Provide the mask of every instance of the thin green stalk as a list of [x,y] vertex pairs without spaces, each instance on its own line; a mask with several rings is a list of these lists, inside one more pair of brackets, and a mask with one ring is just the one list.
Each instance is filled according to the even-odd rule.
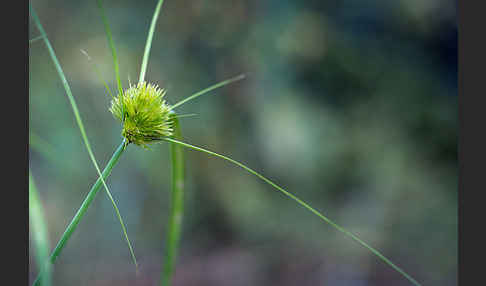
[[152,42],[156,23],[164,0],[159,0],[159,1],[154,12],[154,13],[149,30],[148,34],[142,62],[139,80],[140,83],[144,81],[146,71]]
[[50,263],[46,263],[49,258],[49,242],[46,221],[44,217],[42,205],[40,201],[35,183],[32,177],[30,169],[29,170],[29,217],[30,223],[29,225],[31,234],[34,242],[37,264],[41,272],[44,272],[44,285],[49,286],[51,285],[51,270]]
[[[171,192],[171,206],[166,245],[166,252],[162,276],[161,285],[171,285],[171,278],[174,271],[180,237],[182,220],[184,209],[184,180],[185,174],[184,151],[180,145],[174,144],[170,144],[171,172],[172,179]],[[182,136],[179,123],[174,112],[172,116],[173,124],[173,139],[182,140]]]
[[[169,230],[167,236],[167,243],[166,256],[162,276],[161,285],[165,285],[169,286],[171,283],[171,279],[174,269],[177,252],[183,213],[183,199],[184,171],[183,152],[182,147],[172,142],[170,145],[172,170],[172,200],[170,217],[169,222]],[[171,106],[172,111],[177,107],[211,91],[237,81],[244,79],[246,75],[242,74],[235,77],[219,82],[188,97]],[[179,122],[175,119],[183,116],[178,116],[173,113],[174,125],[173,124],[174,132],[173,139],[183,140],[182,139]]]
[[[172,171],[171,200],[171,208],[167,236],[165,261],[161,281],[162,285],[170,285],[170,281],[174,268],[180,235],[183,212],[184,168],[183,148],[175,144],[170,144],[170,150]],[[154,12],[148,34],[141,67],[139,79],[139,83],[144,82],[152,41],[156,23],[164,0],[159,0]],[[182,139],[180,127],[178,119],[175,113],[172,113],[173,129],[174,133],[172,137],[178,139]]]
[[200,96],[220,87],[222,87],[233,82],[241,80],[245,78],[245,74],[242,74],[237,76],[220,82],[200,91],[182,100],[171,106],[172,110],[181,105]]
[[[167,236],[167,245],[165,261],[162,276],[161,285],[165,285],[169,286],[171,283],[171,279],[174,269],[177,252],[183,213],[183,197],[184,175],[183,148],[171,142],[170,146],[172,170],[172,198],[171,211],[169,221],[169,230]],[[182,139],[179,122],[177,118],[183,117],[176,115],[173,109],[213,90],[224,86],[231,83],[246,78],[243,74],[220,82],[200,91],[173,105],[171,107],[174,122],[173,126],[174,132],[173,139],[183,140]]]
[[[93,186],[73,218],[63,234],[61,238],[57,244],[50,257],[49,261],[52,265],[56,260],[58,256],[59,256],[65,245],[73,233],[76,229],[79,223],[85,214],[92,202],[102,185],[102,181],[101,178],[106,179],[110,175],[113,168],[117,163],[120,157],[125,149],[126,144],[126,140],[124,138],[122,142],[118,147],[107,164],[105,168],[102,173],[102,177],[99,177]],[[41,285],[42,271],[38,276],[33,285],[34,286]]]
[[83,140],[88,152],[90,158],[93,164],[94,165],[108,196],[110,199],[122,228],[125,238],[129,247],[130,253],[138,271],[138,264],[135,257],[130,241],[126,232],[126,228],[120,214],[117,206],[103,178],[99,167],[92,151],[89,141],[87,137],[81,117],[75,100],[73,96],[69,85],[58,60],[45,32],[30,2],[29,3],[29,9],[33,19],[39,31],[43,37],[45,43],[49,53],[64,87],[75,116],[76,121],[80,130]]
[[413,278],[385,257],[378,251],[369,245],[347,230],[332,221],[310,206],[306,203],[295,196],[274,183],[262,175],[241,163],[228,157],[216,153],[208,150],[179,141],[175,139],[169,138],[164,138],[163,140],[173,143],[178,144],[187,148],[209,154],[214,156],[228,161],[240,167],[259,178],[299,204],[326,222],[339,231],[350,237],[357,242],[370,251],[374,254],[384,262],[390,266],[402,275],[415,285],[420,286],[420,284]]

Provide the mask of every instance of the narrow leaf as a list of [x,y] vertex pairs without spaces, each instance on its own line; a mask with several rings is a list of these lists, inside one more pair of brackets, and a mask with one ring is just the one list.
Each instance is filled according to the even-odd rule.
[[245,78],[245,74],[242,74],[237,76],[220,82],[200,91],[173,105],[171,107],[172,110],[185,103],[196,98],[209,92],[213,90],[224,86],[237,81],[241,80]]
[[198,114],[183,114],[181,115],[175,115],[176,118],[180,118],[191,117],[198,116]]
[[418,282],[400,268],[393,263],[385,257],[378,251],[370,246],[359,238],[347,230],[342,227],[338,225],[322,214],[303,201],[274,183],[257,172],[241,163],[223,155],[218,154],[214,152],[195,146],[170,138],[164,138],[163,140],[173,143],[175,143],[190,149],[202,152],[223,159],[232,163],[240,167],[259,178],[302,206],[326,222],[339,231],[343,233],[357,242],[377,256],[377,257],[390,266],[406,278],[415,285],[420,286]]

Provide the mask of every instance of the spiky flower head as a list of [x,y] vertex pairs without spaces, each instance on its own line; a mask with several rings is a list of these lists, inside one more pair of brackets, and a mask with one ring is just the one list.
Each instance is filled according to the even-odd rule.
[[131,143],[144,147],[148,144],[158,141],[164,137],[172,136],[172,121],[170,113],[171,109],[163,98],[166,92],[155,85],[143,82],[136,85],[132,85],[122,93],[112,100],[110,111],[113,115],[123,123],[122,135]]

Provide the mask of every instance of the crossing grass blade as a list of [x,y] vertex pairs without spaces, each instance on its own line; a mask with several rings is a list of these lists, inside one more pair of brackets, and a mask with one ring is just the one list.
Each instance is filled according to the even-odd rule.
[[126,228],[117,206],[105,182],[99,167],[93,153],[89,142],[86,133],[76,102],[73,96],[69,85],[62,69],[53,49],[39,20],[37,15],[32,7],[31,3],[29,3],[29,9],[32,17],[38,29],[42,36],[52,60],[65,89],[68,98],[74,113],[76,121],[80,130],[82,137],[84,143],[89,154],[89,156],[98,173],[99,177],[114,208],[118,219],[120,223],[126,240],[128,244],[131,256],[138,271],[138,264],[135,257],[130,241],[127,234]]
[[378,251],[344,228],[338,225],[322,214],[303,201],[257,172],[243,164],[237,161],[223,155],[180,141],[170,138],[164,138],[163,140],[180,145],[187,148],[208,154],[228,161],[240,167],[259,178],[279,191],[289,198],[293,200],[303,207],[317,216],[336,229],[357,242],[377,256],[381,260],[390,266],[415,285],[420,286],[418,282],[404,271],[385,257]]
[[[113,168],[116,165],[126,146],[126,140],[124,139],[115,151],[103,171],[102,176],[98,178],[94,185],[93,185],[85,199],[69,224],[51,254],[49,261],[50,263],[54,263],[60,254],[73,233],[76,229],[79,223],[84,216],[95,197],[102,185],[102,180],[106,179],[110,175]],[[40,272],[37,277],[32,286],[38,286],[43,283],[43,279],[42,272]]]

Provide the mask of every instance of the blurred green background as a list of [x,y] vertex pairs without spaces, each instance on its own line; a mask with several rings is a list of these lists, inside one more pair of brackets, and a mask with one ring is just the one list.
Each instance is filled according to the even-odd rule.
[[[181,120],[185,141],[229,156],[244,163],[267,176],[379,250],[424,285],[457,285],[457,30],[455,1],[431,0],[356,1],[212,0],[165,0],[156,29],[146,79],[167,89],[168,103],[174,103],[207,86],[243,72],[249,77],[184,105],[178,110],[182,114],[198,114]],[[410,285],[407,280],[362,247],[248,173],[224,161],[193,151],[187,151],[186,211],[174,285]],[[138,277],[107,194],[100,192],[56,263],[53,276],[55,285],[158,285],[163,260],[170,196],[169,156],[166,142],[145,150],[131,145],[107,181],[118,203],[141,267]],[[46,214],[52,248],[98,177],[86,150],[59,77],[42,41],[29,45],[29,130],[44,141],[45,155],[30,147],[30,165]],[[109,100],[104,87],[80,49],[86,50],[101,69],[102,77],[115,89],[111,56],[95,1],[69,1],[54,0],[32,2],[56,52],[77,101],[97,160],[104,166],[121,139],[119,122],[108,112]],[[121,76],[124,86],[137,81],[148,29],[157,1],[104,1],[120,61]],[[38,271],[30,245],[30,282]],[[31,20],[29,39],[40,34]]]

